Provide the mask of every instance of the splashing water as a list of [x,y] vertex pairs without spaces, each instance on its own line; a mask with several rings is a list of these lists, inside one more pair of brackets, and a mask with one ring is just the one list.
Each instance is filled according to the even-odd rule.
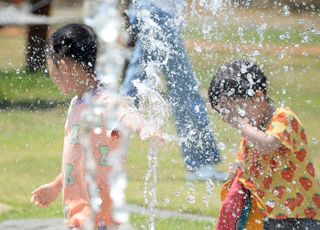
[[[160,81],[159,76],[155,72],[147,71],[147,75],[151,77],[142,83],[138,80],[134,82],[135,87],[136,86],[140,100],[140,105],[141,105],[139,110],[140,114],[144,114],[145,117],[152,122],[145,126],[141,131],[140,135],[142,139],[146,139],[147,134],[151,131],[157,130],[160,131],[161,127],[167,122],[168,114],[168,104],[160,94],[154,89],[148,86],[156,87]],[[155,222],[156,208],[157,198],[156,194],[157,182],[157,157],[160,145],[158,141],[152,140],[149,147],[148,154],[148,169],[145,176],[144,195],[144,201],[148,208],[151,212],[148,222],[148,229],[152,230],[155,229]],[[165,138],[168,140],[173,140],[173,138],[169,134]]]
[[126,171],[122,162],[125,161],[130,134],[127,128],[120,123],[117,116],[118,112],[120,99],[115,92],[109,91],[108,93],[115,101],[112,105],[107,108],[101,101],[93,100],[92,95],[86,95],[85,100],[85,104],[88,105],[81,115],[82,145],[85,155],[86,181],[87,179],[90,198],[90,204],[93,214],[86,225],[86,229],[93,229],[95,217],[95,215],[99,212],[102,202],[96,182],[95,177],[96,170],[94,157],[92,151],[92,145],[90,135],[92,132],[96,134],[101,134],[101,127],[103,126],[107,127],[107,130],[117,130],[121,135],[120,142],[117,148],[114,152],[108,159],[110,165],[112,165],[112,170],[108,178],[105,178],[110,186],[110,196],[112,200],[113,216],[114,220],[120,223],[126,223],[129,219],[129,215],[125,210],[125,190],[127,186],[127,178]]
[[[102,79],[111,87],[115,88],[115,80],[119,73],[123,58],[127,54],[117,46],[116,41],[121,33],[120,23],[122,19],[117,10],[117,1],[85,1],[84,8],[84,12],[85,22],[96,30],[100,41],[100,51],[102,54],[98,60],[97,70]],[[160,63],[153,62],[146,65],[148,81],[142,82],[135,82],[141,102],[140,113],[153,122],[141,131],[140,137],[144,140],[151,129],[159,130],[162,125],[166,123],[167,113],[168,109],[167,104],[158,92],[154,89],[160,80],[154,69],[159,69]],[[125,201],[125,189],[127,185],[127,176],[121,162],[125,159],[129,134],[127,130],[119,124],[116,128],[120,131],[122,136],[120,146],[116,153],[111,157],[110,161],[113,167],[110,177],[110,196],[113,201],[113,215],[114,219],[122,223],[127,222],[129,218],[128,213],[124,211]],[[86,153],[86,162],[87,176],[89,185],[91,205],[94,213],[92,220],[88,225],[88,229],[91,229],[95,214],[100,210],[101,199],[97,193],[94,175],[95,169],[94,164],[94,160],[90,151],[90,145],[88,135],[91,126],[95,126],[94,131],[99,133],[99,129],[95,125],[95,115],[99,116],[106,108],[93,102],[87,102],[91,105],[84,116],[84,125],[87,127],[84,134],[86,141],[84,144],[84,149]],[[150,143],[148,154],[149,171],[146,173],[145,194],[145,199],[152,213],[149,222],[149,229],[155,229],[154,222],[156,210],[156,191],[157,175],[156,175],[158,144],[154,141]],[[112,110],[107,112],[111,115],[106,120],[108,126],[114,128],[116,120],[117,107],[115,106]],[[169,54],[169,49],[163,44],[158,42],[146,44],[152,49],[157,50],[162,50],[166,53]],[[150,26],[153,20],[148,20],[147,12],[141,11],[142,16],[147,22],[141,30],[148,30],[155,27]],[[161,64],[165,64],[169,56],[167,55]],[[146,194],[150,194],[150,201],[149,201]],[[151,35],[155,32],[151,30]],[[116,57],[121,57],[118,61]],[[93,113],[98,110],[98,114]]]
[[[148,128],[161,131],[161,127],[167,123],[168,104],[164,98],[158,93],[157,88],[161,83],[160,77],[158,71],[163,66],[167,64],[171,56],[171,51],[170,44],[157,38],[156,35],[164,36],[164,31],[155,23],[148,10],[139,9],[137,12],[137,19],[144,22],[140,24],[142,32],[140,39],[144,47],[152,52],[160,54],[162,58],[155,60],[148,60],[143,63],[147,76],[147,80],[141,82],[137,80],[134,84],[138,90],[141,107],[137,110],[141,113],[149,120],[153,121]],[[115,1],[94,1],[86,1],[88,5],[86,8],[93,11],[86,11],[86,23],[96,28],[100,28],[98,35],[107,48],[102,48],[102,52],[106,54],[101,59],[105,63],[100,68],[100,72],[106,71],[102,75],[104,79],[115,79],[119,74],[123,60],[117,59],[115,53],[120,53],[121,59],[128,54],[123,50],[117,46],[115,41],[121,36],[121,31],[119,23],[122,19],[117,12]],[[154,142],[150,142],[150,146],[148,152],[148,170],[145,176],[145,184],[144,197],[145,203],[152,212],[148,225],[149,229],[155,229],[155,221],[157,197],[156,195],[157,177],[157,169],[158,143]],[[258,48],[263,48],[268,32],[271,28],[270,24],[264,22],[252,27],[258,38],[252,40],[246,39],[247,34],[246,30],[248,26],[241,24],[237,26],[236,34],[240,41],[235,50],[239,54],[243,51],[241,45],[246,44],[257,45]],[[116,174],[115,179],[110,182],[114,188],[110,193],[117,207],[120,207],[124,204],[124,192],[127,182],[125,171],[122,167]],[[209,11],[215,15],[227,1],[219,0],[193,0],[191,3],[191,16],[201,16],[201,10]],[[208,16],[201,27],[203,40],[217,39],[220,35],[216,34],[216,22],[212,22]],[[289,57],[290,53],[287,48],[282,48],[274,52],[277,60],[283,60]],[[306,30],[299,34],[302,44],[310,42],[311,33],[316,34],[316,30],[310,31]],[[288,42],[295,36],[287,31],[283,31],[276,36],[279,41]],[[262,57],[262,50],[256,49],[247,52],[246,56],[253,61]],[[190,203],[195,203],[194,189],[191,185],[187,184],[187,186],[191,192],[186,201]],[[286,17],[292,16],[289,6],[285,5],[280,10],[280,14]],[[213,195],[214,184],[209,182],[206,185],[206,191],[207,195]],[[205,53],[205,48],[201,45],[195,45],[194,49],[198,54]],[[232,13],[223,17],[224,27],[229,25]],[[175,16],[178,20],[174,22],[180,27],[182,17],[181,12]],[[147,128],[141,131],[141,138],[145,140],[149,131]],[[93,204],[99,204],[99,197],[92,193]],[[168,139],[180,142],[183,140],[168,135]],[[218,146],[220,150],[225,150],[225,144],[221,141]],[[287,73],[290,69],[288,65],[283,65],[283,72]],[[96,7],[101,3],[108,4],[108,8]],[[239,115],[244,116],[246,112],[240,109],[238,111]],[[119,218],[126,219],[127,217],[121,217],[121,207],[118,211]],[[208,202],[204,196],[202,200],[206,207]],[[116,80],[112,80],[108,81],[113,88],[116,84],[111,82]],[[299,19],[298,24],[304,24],[304,19]],[[284,96],[286,92],[284,88],[281,92]],[[318,140],[314,138],[313,143],[318,143]],[[138,6],[140,1],[133,1]],[[108,21],[108,23],[101,24],[102,21]],[[93,169],[89,167],[88,174]],[[114,160],[116,166],[118,160]],[[112,50],[112,55],[108,51]],[[99,133],[99,128],[95,130]],[[94,185],[91,190],[94,191]]]
[[95,30],[98,36],[99,42],[99,50],[96,68],[102,81],[108,84],[111,89],[116,89],[118,85],[118,77],[121,72],[125,57],[129,55],[129,51],[119,44],[118,40],[125,40],[126,34],[122,29],[123,19],[118,9],[119,5],[119,1],[115,0],[84,0],[83,13],[84,22]]
[[148,170],[145,177],[144,198],[145,204],[147,204],[149,209],[151,210],[151,214],[149,218],[148,225],[148,229],[153,230],[155,229],[155,225],[156,205],[157,201],[156,197],[157,173],[157,155],[159,147],[156,142],[151,142],[151,144],[148,153]]
[[[129,133],[127,129],[117,122],[118,120],[116,116],[118,111],[118,104],[116,103],[107,112],[105,105],[89,101],[88,104],[90,105],[84,116],[84,124],[88,127],[84,132],[86,136],[84,146],[86,157],[86,163],[87,175],[90,193],[91,206],[93,210],[93,217],[90,222],[87,229],[92,229],[95,214],[99,211],[101,200],[98,194],[94,178],[95,171],[92,153],[90,151],[91,144],[88,138],[90,127],[95,124],[95,117],[104,114],[108,114],[103,122],[109,130],[117,129],[121,134],[120,143],[114,154],[109,159],[112,166],[113,166],[109,178],[105,178],[110,182],[110,196],[113,202],[113,218],[120,223],[126,223],[129,219],[129,214],[124,210],[125,202],[125,191],[127,184],[127,178],[126,171],[122,163],[125,158],[127,150],[127,144],[129,141]],[[117,85],[117,78],[122,70],[122,66],[125,56],[129,54],[123,47],[118,44],[117,40],[124,39],[125,34],[122,30],[121,26],[123,19],[118,10],[119,5],[119,1],[113,0],[85,0],[83,9],[84,9],[83,15],[85,23],[92,27],[97,33],[99,41],[99,53],[97,63],[97,68],[98,75],[111,89],[115,89]],[[110,91],[111,96],[117,100],[117,94]],[[95,131],[99,131],[96,126]]]
[[93,156],[92,149],[92,144],[90,141],[90,136],[91,132],[97,128],[102,121],[100,120],[101,118],[102,110],[97,107],[92,101],[91,103],[91,97],[85,96],[85,101],[88,106],[81,115],[81,131],[82,129],[81,136],[82,141],[81,143],[83,150],[85,154],[85,160],[86,180],[88,183],[88,187],[90,198],[90,205],[92,209],[92,215],[90,219],[86,224],[85,229],[94,229],[95,215],[99,212],[102,202],[101,198],[99,195],[95,175],[96,169],[95,164],[95,160]]

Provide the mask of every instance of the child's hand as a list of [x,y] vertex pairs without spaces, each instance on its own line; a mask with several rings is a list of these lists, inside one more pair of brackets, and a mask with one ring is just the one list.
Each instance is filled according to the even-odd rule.
[[146,130],[142,129],[140,133],[140,138],[143,140],[153,140],[162,143],[164,143],[168,141],[168,134],[162,133],[160,131],[152,130]]
[[248,123],[249,122],[245,119],[239,116],[236,115],[234,116],[233,117],[228,119],[227,123],[229,123],[233,128],[241,130],[241,129],[245,128]]
[[245,127],[248,123],[248,120],[243,117],[243,115],[235,109],[230,109],[222,108],[224,109],[219,109],[219,113],[223,121],[227,123],[236,129],[241,129]]
[[38,188],[32,192],[31,200],[32,204],[33,202],[37,207],[44,208],[48,207],[56,198],[59,194],[60,193],[60,189],[53,183],[49,183],[44,185],[43,185]]
[[236,176],[239,169],[241,170],[242,168],[242,163],[240,162],[234,162],[236,163],[232,163],[232,164],[229,168],[229,173],[227,181],[228,180],[233,180]]

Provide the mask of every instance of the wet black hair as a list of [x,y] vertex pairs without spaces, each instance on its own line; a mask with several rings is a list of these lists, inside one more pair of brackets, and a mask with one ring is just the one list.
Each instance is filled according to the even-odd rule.
[[257,90],[262,91],[266,96],[267,92],[267,80],[265,75],[262,71],[257,65],[252,62],[244,60],[237,60],[232,62],[222,65],[214,76],[211,82],[208,90],[208,94],[209,98],[212,108],[215,108],[220,102],[222,96],[234,99],[237,98],[248,99],[254,97]]
[[57,64],[59,60],[66,59],[68,58],[80,64],[86,71],[90,72],[94,72],[96,60],[97,52],[97,36],[91,27],[83,24],[69,24],[54,32],[48,41],[47,53],[47,57],[51,58]]

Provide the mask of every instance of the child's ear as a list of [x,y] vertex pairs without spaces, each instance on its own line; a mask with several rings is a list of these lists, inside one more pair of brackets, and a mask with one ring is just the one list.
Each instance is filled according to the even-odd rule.
[[264,97],[264,93],[262,91],[258,90],[256,92],[256,96],[260,97]]
[[60,60],[59,67],[60,71],[64,73],[67,72],[67,62],[66,64],[65,60]]
[[264,93],[262,91],[258,90],[255,92],[255,97],[254,98],[258,101],[259,100],[260,101],[264,101],[265,97]]
[[72,72],[72,67],[70,65],[68,61],[64,60],[60,60],[59,67],[61,72],[64,74],[70,75],[72,73],[71,70]]

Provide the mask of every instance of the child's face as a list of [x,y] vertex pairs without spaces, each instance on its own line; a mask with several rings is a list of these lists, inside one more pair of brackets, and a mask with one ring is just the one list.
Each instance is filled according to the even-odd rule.
[[222,97],[220,102],[215,108],[225,122],[235,127],[237,127],[238,123],[238,118],[240,118],[244,119],[248,122],[254,126],[257,126],[263,118],[264,115],[261,108],[261,98],[257,97],[253,97],[252,99],[243,99],[239,98],[233,99],[225,97]]
[[74,92],[75,90],[75,84],[73,81],[74,78],[69,74],[67,69],[65,65],[55,64],[51,58],[48,58],[47,60],[49,72],[50,77],[54,83],[59,89],[61,91],[66,94],[69,93]]

